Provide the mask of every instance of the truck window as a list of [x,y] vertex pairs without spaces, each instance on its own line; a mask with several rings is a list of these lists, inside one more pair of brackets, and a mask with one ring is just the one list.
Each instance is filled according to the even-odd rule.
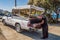
[[6,15],[9,17],[10,17],[13,15],[11,14]]

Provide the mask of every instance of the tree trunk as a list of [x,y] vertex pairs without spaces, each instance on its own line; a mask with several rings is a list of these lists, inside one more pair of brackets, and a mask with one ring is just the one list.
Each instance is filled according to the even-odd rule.
[[57,19],[56,17],[57,24],[58,22],[59,14],[57,14]]

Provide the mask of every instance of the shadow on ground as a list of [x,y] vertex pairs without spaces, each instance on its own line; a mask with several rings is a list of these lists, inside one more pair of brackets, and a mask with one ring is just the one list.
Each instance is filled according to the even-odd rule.
[[[20,33],[32,38],[33,39],[38,40],[42,40],[44,39],[41,39],[41,35],[43,34],[35,32],[23,31],[25,32]],[[46,39],[45,40],[60,40],[60,36],[49,33],[49,37]],[[40,30],[40,32],[41,32],[41,31]]]
[[[60,36],[49,33],[49,37],[46,39],[41,39],[42,35],[41,37],[42,34],[42,31],[38,32],[40,33],[35,32],[31,32],[24,30],[24,31],[20,33],[24,35],[25,35],[32,38],[32,39],[37,40],[60,40]],[[9,26],[11,28],[15,30],[15,27]]]
[[60,23],[56,23],[58,24],[49,24],[49,26],[54,26],[57,27],[55,26],[60,27]]

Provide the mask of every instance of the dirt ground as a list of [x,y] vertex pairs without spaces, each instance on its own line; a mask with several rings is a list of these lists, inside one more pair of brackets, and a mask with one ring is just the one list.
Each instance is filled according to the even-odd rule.
[[[18,33],[13,29],[9,28],[11,27],[5,26],[0,22],[0,27],[4,36],[5,36],[7,40],[29,40],[27,39],[31,40],[33,39],[29,37],[22,34]],[[0,34],[0,36],[1,36],[1,35]],[[2,39],[2,38],[1,37],[1,39]]]
[[59,35],[60,37],[60,25],[50,25],[49,28],[49,33],[56,34],[54,35]]
[[1,28],[0,30],[0,40],[6,40],[6,39],[2,33]]
[[[5,26],[0,22],[0,27],[4,36],[3,35],[1,39],[1,33],[0,36],[0,40],[6,39],[9,40],[42,40],[40,38],[41,36],[41,31],[40,33],[40,34],[39,34],[35,32],[31,32],[33,33],[26,31],[25,31],[21,33],[17,33],[14,29],[13,27]],[[57,25],[52,26],[54,25],[49,25],[49,38],[45,40],[59,40],[60,38],[60,26],[55,26]]]
[[0,40],[7,40],[4,36],[4,35],[0,33]]

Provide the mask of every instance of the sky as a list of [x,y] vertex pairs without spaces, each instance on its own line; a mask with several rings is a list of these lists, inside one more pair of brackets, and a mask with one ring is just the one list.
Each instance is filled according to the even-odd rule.
[[[14,0],[0,0],[0,9],[11,11],[14,6]],[[29,0],[17,0],[17,6],[26,5],[27,5],[28,1]]]

